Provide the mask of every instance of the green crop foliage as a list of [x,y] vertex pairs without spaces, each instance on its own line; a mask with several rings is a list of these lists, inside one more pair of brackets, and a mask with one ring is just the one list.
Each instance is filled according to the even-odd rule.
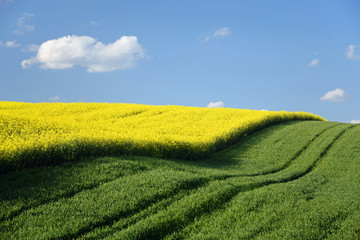
[[81,161],[14,171],[0,175],[0,239],[360,239],[360,125],[317,121],[300,121],[283,123],[266,128],[247,137],[235,144],[202,160],[192,161],[134,156],[88,158]]

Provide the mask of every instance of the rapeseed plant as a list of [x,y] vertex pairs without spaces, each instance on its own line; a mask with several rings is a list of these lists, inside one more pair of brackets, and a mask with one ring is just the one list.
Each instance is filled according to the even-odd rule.
[[292,120],[325,120],[318,116],[306,112],[263,111],[222,108],[214,109],[193,107],[171,106],[156,106],[133,104],[95,103],[40,103],[0,102],[0,171],[14,168],[47,164],[55,164],[62,161],[70,161],[90,156],[97,156],[126,154],[170,158],[195,159],[202,158],[231,144],[254,131],[276,123]]

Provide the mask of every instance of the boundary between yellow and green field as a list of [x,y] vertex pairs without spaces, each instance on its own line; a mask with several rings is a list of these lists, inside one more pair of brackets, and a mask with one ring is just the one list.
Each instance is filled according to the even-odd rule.
[[326,120],[316,115],[303,112],[281,112],[229,109],[213,109],[175,106],[155,106],[132,104],[106,104],[70,103],[52,104],[47,103],[39,104],[0,102],[0,124],[3,138],[3,145],[0,149],[0,172],[5,172],[16,169],[45,165],[52,165],[67,161],[72,161],[90,157],[95,157],[121,155],[132,155],[193,160],[204,158],[231,145],[246,136],[269,126],[287,121],[308,120]]

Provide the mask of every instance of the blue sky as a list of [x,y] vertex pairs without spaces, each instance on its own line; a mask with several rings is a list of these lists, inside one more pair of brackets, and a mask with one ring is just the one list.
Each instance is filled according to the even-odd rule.
[[49,102],[53,101],[76,102],[117,102],[162,105],[178,105],[204,107],[226,107],[246,109],[259,109],[313,112],[332,121],[355,122],[360,121],[360,2],[355,0],[282,1],[82,1],[40,1],[0,0],[0,101]]

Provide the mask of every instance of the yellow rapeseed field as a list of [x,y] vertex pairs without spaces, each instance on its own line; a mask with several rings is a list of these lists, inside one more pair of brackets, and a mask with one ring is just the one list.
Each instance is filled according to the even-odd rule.
[[325,120],[320,117],[309,113],[299,112],[286,112],[262,111],[221,108],[207,108],[172,106],[156,106],[133,104],[107,103],[40,103],[0,102],[0,171],[14,168],[39,165],[54,164],[66,160],[70,161],[90,156],[98,156],[120,154],[126,154],[173,158],[194,159],[201,158],[225,147],[242,137],[256,130],[272,124],[290,120]]

